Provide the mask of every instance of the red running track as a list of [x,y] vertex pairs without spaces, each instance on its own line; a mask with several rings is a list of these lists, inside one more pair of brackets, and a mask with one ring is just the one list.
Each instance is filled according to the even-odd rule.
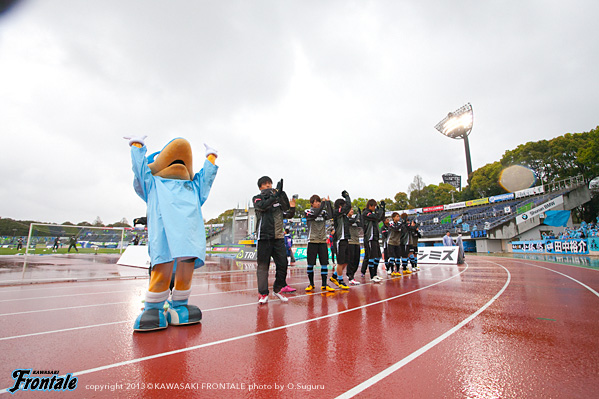
[[290,268],[288,283],[298,288],[298,294],[289,294],[288,304],[271,299],[267,305],[258,306],[255,276],[251,263],[236,271],[229,260],[210,259],[209,272],[195,274],[191,302],[202,308],[204,315],[201,325],[174,327],[154,333],[132,334],[132,322],[138,313],[148,280],[77,282],[0,288],[0,354],[0,387],[4,391],[15,383],[11,375],[14,369],[59,370],[61,374],[73,373],[79,381],[73,392],[17,392],[18,397],[168,397],[333,398],[337,397],[500,398],[599,397],[599,274],[596,270],[536,261],[471,256],[463,266],[422,265],[422,271],[400,279],[387,279],[376,285],[368,282],[345,292],[305,294],[302,289],[308,284],[304,266]]

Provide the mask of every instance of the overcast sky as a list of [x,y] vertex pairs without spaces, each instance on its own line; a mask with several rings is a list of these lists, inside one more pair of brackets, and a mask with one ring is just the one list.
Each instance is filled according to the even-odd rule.
[[429,184],[439,184],[442,173],[466,174],[463,142],[443,137],[433,127],[450,112],[470,101],[474,110],[474,126],[470,139],[473,170],[500,159],[503,153],[525,142],[551,138],[570,132],[588,131],[599,125],[599,36],[596,29],[599,1],[575,1],[314,1],[76,0],[30,0],[21,2],[0,17],[0,217],[56,222],[93,221],[98,215],[106,224],[145,215],[145,203],[133,192],[130,149],[123,135],[147,135],[148,152],[159,151],[170,139],[181,136],[192,142],[195,172],[204,162],[204,141],[219,150],[219,171],[203,212],[206,219],[218,216],[223,210],[248,203],[257,192],[256,180],[263,175],[285,179],[285,191],[306,198],[315,193],[337,198],[345,188],[351,196],[381,199],[406,190],[417,173]]

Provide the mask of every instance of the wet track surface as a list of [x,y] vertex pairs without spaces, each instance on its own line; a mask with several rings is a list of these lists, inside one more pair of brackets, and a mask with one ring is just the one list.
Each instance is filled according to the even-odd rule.
[[599,333],[599,273],[593,269],[527,259],[469,256],[464,266],[422,265],[422,272],[372,285],[367,278],[357,278],[366,284],[330,294],[306,294],[305,263],[289,268],[288,283],[298,289],[286,304],[271,297],[268,305],[258,306],[254,262],[241,263],[225,258],[208,258],[206,266],[195,273],[191,301],[203,310],[202,324],[173,328],[151,333],[132,334],[132,322],[141,310],[147,279],[70,282],[0,287],[0,348],[3,360],[0,369],[0,388],[10,388],[14,383],[11,374],[14,369],[59,370],[61,374],[74,373],[78,379],[77,389],[71,392],[18,392],[19,397],[149,397],[327,397],[482,397],[528,398],[569,397],[589,398],[599,396]]

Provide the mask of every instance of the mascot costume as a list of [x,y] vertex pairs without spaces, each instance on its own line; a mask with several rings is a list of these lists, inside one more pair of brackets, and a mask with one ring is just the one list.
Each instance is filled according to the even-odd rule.
[[[145,136],[141,137],[124,137],[129,141],[133,166],[135,191],[147,204],[148,247],[152,265],[149,288],[146,294],[145,307],[134,323],[134,331],[152,331],[166,328],[170,325],[186,325],[200,322],[202,315],[198,306],[188,305],[194,269],[204,266],[206,247],[205,233],[201,205],[206,201],[218,169],[215,163],[217,151],[206,145],[206,160],[201,171],[193,175],[191,146],[187,140],[180,138],[172,140],[159,152],[146,156]],[[171,294],[169,287],[174,272],[174,287]],[[164,304],[168,300],[168,307]]]

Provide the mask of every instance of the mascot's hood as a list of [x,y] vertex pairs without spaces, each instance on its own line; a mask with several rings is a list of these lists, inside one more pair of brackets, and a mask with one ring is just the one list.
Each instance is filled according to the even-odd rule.
[[176,138],[171,141],[160,151],[152,154],[147,157],[148,161],[148,165],[153,175],[169,179],[190,180],[193,178],[192,155],[191,147],[188,141],[182,138]]

